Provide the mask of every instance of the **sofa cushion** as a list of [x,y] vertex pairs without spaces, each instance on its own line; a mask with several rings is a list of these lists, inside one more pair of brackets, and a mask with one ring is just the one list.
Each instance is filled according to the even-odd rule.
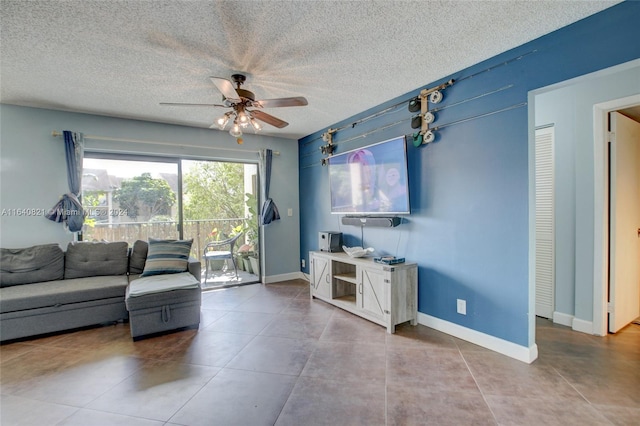
[[69,279],[32,284],[25,286],[14,286],[1,289],[0,312],[4,313],[74,303],[120,297],[124,300],[128,280],[126,274],[117,276],[106,276],[85,278]]
[[200,288],[199,281],[189,272],[158,275],[131,280],[127,292],[127,297],[137,297],[146,295],[180,289]]
[[147,256],[148,250],[148,243],[142,240],[138,240],[134,242],[130,255],[129,264],[129,274],[140,274],[143,272]]
[[186,272],[193,239],[185,240],[159,240],[150,238],[148,252],[142,277],[156,275]]
[[64,254],[61,248],[56,244],[48,244],[44,245],[38,245],[26,248],[16,249],[0,249],[0,287],[4,287],[16,285],[50,281],[62,279],[64,274]]
[[128,267],[128,242],[73,242],[68,244],[66,255],[64,278],[66,279],[98,276],[119,275],[126,275]]

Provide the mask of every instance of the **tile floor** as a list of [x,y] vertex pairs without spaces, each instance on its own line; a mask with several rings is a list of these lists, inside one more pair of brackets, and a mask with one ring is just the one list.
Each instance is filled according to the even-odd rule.
[[236,276],[235,270],[232,268],[230,269],[209,271],[209,273],[205,270],[201,272],[202,279],[201,285],[204,290],[209,290],[219,288],[250,284],[255,283],[259,283],[260,279],[257,275],[239,269]]
[[540,319],[536,330],[540,357],[531,366],[422,326],[401,325],[393,336],[385,333],[385,329],[319,301],[309,301],[307,282],[300,281],[266,285],[261,284],[204,292],[201,328],[133,342],[127,324],[118,324],[2,345],[0,349],[0,421],[3,426],[18,425],[296,425],[636,425],[640,423],[640,325],[630,325],[620,333],[603,338],[582,334]]

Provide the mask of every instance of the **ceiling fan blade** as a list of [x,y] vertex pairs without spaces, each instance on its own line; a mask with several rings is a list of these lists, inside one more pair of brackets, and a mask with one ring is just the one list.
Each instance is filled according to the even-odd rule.
[[160,105],[167,106],[179,106],[200,107],[220,107],[227,108],[227,106],[226,105],[218,104],[201,104],[183,103],[179,103],[161,102]]
[[252,102],[253,106],[263,108],[281,107],[304,106],[308,105],[307,99],[303,97],[290,97],[286,98],[282,98],[259,100]]
[[256,119],[271,125],[278,128],[283,128],[290,124],[286,122],[262,111],[256,110],[251,110],[250,112],[252,117]]
[[211,80],[218,89],[223,95],[227,99],[234,101],[240,101],[240,97],[230,81],[224,78],[218,77],[210,77]]

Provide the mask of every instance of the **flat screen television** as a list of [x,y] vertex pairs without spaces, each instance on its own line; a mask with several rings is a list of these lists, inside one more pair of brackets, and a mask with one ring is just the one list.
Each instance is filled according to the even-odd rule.
[[360,215],[379,215],[410,214],[410,206],[408,184],[407,147],[405,137],[403,136],[331,156],[328,160],[331,198],[331,214]]

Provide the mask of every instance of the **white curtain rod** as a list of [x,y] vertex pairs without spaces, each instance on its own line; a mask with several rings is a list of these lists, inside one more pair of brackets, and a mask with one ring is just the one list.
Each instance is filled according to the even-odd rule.
[[[158,145],[176,146],[176,143],[168,142],[152,141],[135,139],[119,138],[107,137],[91,135],[82,135],[87,139],[99,140],[103,141],[124,142]],[[245,150],[232,148],[216,147],[202,146],[186,144],[181,144],[178,146],[202,149],[220,150],[247,153],[259,153],[259,151],[253,150]],[[63,135],[63,133],[55,130],[51,132],[53,137],[59,137]],[[280,155],[280,151],[273,151],[273,155]]]

